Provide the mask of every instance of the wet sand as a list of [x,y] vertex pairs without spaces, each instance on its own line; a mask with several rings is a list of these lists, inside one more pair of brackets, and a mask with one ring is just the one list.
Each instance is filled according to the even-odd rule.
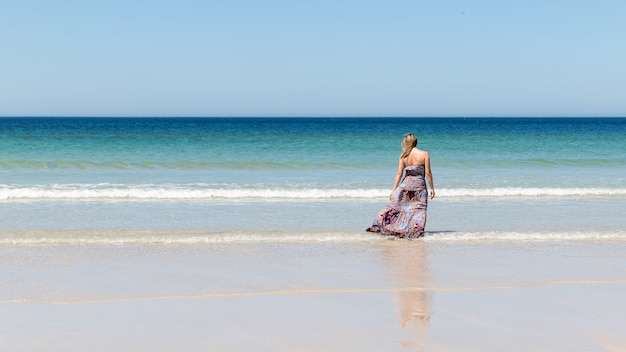
[[6,351],[159,351],[182,350],[276,351],[417,350],[439,351],[530,350],[567,351],[626,351],[623,328],[626,324],[626,261],[623,257],[626,241],[493,241],[437,242],[388,240],[363,243],[270,242],[193,245],[134,245],[0,246],[3,268],[0,278],[0,346]]

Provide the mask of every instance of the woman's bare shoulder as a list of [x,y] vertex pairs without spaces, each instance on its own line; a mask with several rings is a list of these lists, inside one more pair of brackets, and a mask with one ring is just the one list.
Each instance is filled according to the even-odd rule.
[[430,154],[427,151],[415,148],[414,150],[416,153],[416,155],[423,156],[427,156]]

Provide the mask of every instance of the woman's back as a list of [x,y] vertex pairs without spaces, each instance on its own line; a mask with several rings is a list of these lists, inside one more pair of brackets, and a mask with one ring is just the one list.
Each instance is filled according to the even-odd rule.
[[405,166],[415,166],[424,165],[428,156],[428,153],[417,148],[413,148],[410,153],[405,159],[404,157],[404,162]]

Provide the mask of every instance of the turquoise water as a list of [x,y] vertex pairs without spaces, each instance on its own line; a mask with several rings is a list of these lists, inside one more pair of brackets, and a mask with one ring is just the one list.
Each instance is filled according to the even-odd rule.
[[88,189],[89,185],[105,183],[129,185],[144,184],[182,184],[197,183],[228,186],[237,189],[270,186],[304,189],[312,187],[350,189],[387,189],[392,181],[400,149],[399,141],[406,132],[413,132],[419,137],[419,146],[430,152],[438,186],[442,189],[512,187],[553,187],[557,188],[604,187],[618,189],[626,187],[624,172],[626,161],[626,119],[284,119],[0,119],[0,176],[4,185],[53,185],[81,184]]
[[[445,204],[497,202],[522,210],[532,201],[607,204],[622,204],[626,196],[626,118],[537,118],[521,119],[489,118],[316,118],[218,118],[196,119],[169,118],[149,119],[95,118],[2,118],[0,123],[0,213],[6,220],[1,225],[6,237],[19,238],[26,231],[65,231],[86,229],[103,232],[140,229],[159,231],[208,231],[212,234],[239,231],[264,234],[286,231],[291,234],[340,232],[354,234],[366,226],[377,208],[384,203],[393,182],[402,136],[408,132],[416,133],[420,147],[430,152],[439,204],[432,214],[442,213],[439,219],[452,216],[445,209]],[[256,226],[243,227],[237,222],[246,218],[255,219]],[[319,220],[335,216],[326,226],[319,226]],[[434,227],[448,228],[429,215]],[[612,228],[619,229],[622,223],[611,217]],[[134,220],[124,218],[127,210],[135,212]],[[103,213],[119,215],[102,222]],[[234,213],[240,214],[238,219],[223,220]],[[452,232],[464,231],[463,224],[458,224]],[[567,231],[574,230],[566,226],[571,220],[561,219]],[[341,219],[342,210],[349,214],[349,219]],[[234,209],[231,213],[216,211],[224,208]],[[594,229],[599,224],[589,223],[586,228]],[[200,220],[192,217],[194,213],[203,215]],[[466,228],[476,228],[476,224],[468,223]],[[478,229],[483,234],[490,226]],[[281,222],[275,217],[288,218]]]

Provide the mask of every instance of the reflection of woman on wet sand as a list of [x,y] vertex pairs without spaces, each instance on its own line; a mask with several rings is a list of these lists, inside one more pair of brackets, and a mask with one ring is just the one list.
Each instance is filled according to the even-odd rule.
[[402,327],[411,326],[418,328],[428,327],[430,318],[430,309],[431,293],[428,287],[428,270],[426,245],[423,241],[400,242],[385,243],[386,248],[383,252],[388,263],[395,286],[399,289],[397,294],[399,307],[400,324]]

